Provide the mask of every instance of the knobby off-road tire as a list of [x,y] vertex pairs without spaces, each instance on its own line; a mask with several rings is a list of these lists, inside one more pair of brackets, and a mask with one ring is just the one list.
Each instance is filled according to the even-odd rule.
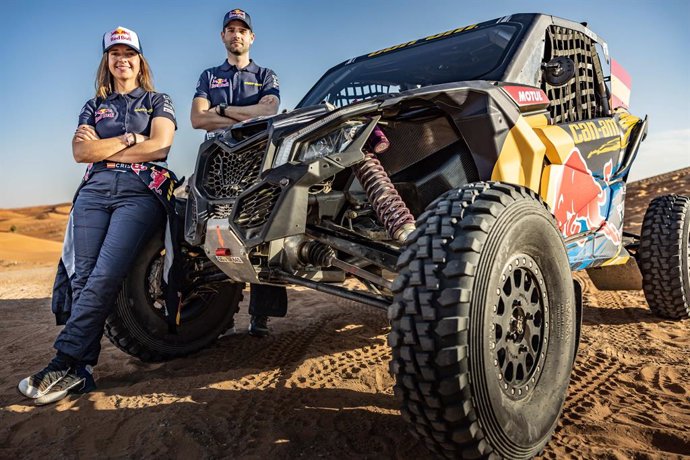
[[396,297],[388,312],[393,325],[388,339],[393,351],[391,370],[396,376],[395,392],[402,400],[402,414],[432,451],[448,457],[486,457],[529,458],[541,451],[554,431],[564,400],[572,367],[576,342],[576,311],[572,277],[563,241],[552,216],[537,195],[525,188],[501,183],[475,183],[447,193],[432,203],[418,220],[418,227],[398,261],[399,276],[392,287]]
[[640,271],[643,277],[643,288],[650,310],[657,316],[672,319],[690,318],[690,198],[685,196],[668,195],[659,197],[651,201],[644,216],[638,254]]
[[210,284],[198,287],[187,294],[181,312],[181,322],[176,334],[170,334],[161,303],[156,304],[156,300],[162,296],[162,292],[152,289],[153,284],[159,286],[162,275],[163,254],[163,244],[162,235],[156,235],[147,245],[138,256],[128,276],[124,281],[113,311],[106,321],[105,334],[114,345],[126,353],[147,362],[163,361],[182,356],[198,351],[210,345],[223,333],[233,326],[234,315],[239,310],[239,303],[242,299],[243,284],[224,282]]

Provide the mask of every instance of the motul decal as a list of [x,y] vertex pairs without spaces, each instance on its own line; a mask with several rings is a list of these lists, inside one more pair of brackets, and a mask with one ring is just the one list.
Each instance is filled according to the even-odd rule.
[[502,88],[520,107],[527,106],[538,105],[545,106],[549,104],[550,102],[546,94],[541,89],[521,86],[502,86]]

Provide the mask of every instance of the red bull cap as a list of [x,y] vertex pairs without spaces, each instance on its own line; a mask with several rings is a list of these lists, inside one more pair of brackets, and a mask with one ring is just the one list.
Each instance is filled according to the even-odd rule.
[[251,31],[253,31],[252,27],[251,18],[249,14],[244,11],[240,9],[233,9],[226,13],[224,17],[223,24],[223,30],[230,21],[237,20],[243,22],[247,27]]
[[134,31],[120,26],[110,32],[106,32],[103,37],[103,53],[107,52],[112,46],[120,44],[125,45],[133,49],[139,53],[143,53],[138,36]]

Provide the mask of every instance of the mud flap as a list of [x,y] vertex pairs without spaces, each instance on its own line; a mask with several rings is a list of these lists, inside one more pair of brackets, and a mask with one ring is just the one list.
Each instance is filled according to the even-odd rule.
[[252,315],[260,315],[274,317],[284,317],[287,312],[287,292],[284,286],[263,285],[257,284],[251,284],[249,312]]
[[580,282],[574,279],[573,282],[575,298],[576,316],[576,338],[575,349],[573,359],[573,364],[577,357],[580,341],[582,327],[583,315],[583,303],[582,288]]
[[638,290],[642,289],[642,276],[635,259],[631,256],[625,264],[605,266],[587,269],[589,277],[597,289],[606,291],[619,290]]

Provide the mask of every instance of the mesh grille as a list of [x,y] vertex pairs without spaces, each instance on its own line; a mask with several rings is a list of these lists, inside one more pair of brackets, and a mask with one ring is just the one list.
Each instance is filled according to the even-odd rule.
[[547,31],[545,57],[546,62],[556,57],[564,56],[572,59],[575,65],[576,73],[575,78],[565,85],[560,87],[553,87],[547,83],[543,82],[543,88],[551,102],[549,110],[555,123],[562,123],[590,119],[606,115],[603,111],[603,105],[597,103],[596,81],[601,81],[603,76],[596,49],[595,43],[585,34],[558,26],[551,26]]
[[185,221],[189,222],[189,227],[195,228],[198,223],[198,208],[196,196],[191,192],[188,197],[187,203],[188,211],[186,210],[187,217]]
[[341,89],[339,93],[330,95],[328,103],[331,103],[337,107],[342,107],[358,101],[393,92],[398,92],[401,90],[400,86],[383,83],[363,83],[355,82]]
[[208,156],[207,168],[202,187],[210,198],[215,199],[235,198],[257,182],[261,168],[267,143],[264,141],[249,150],[230,152],[219,146]]
[[211,206],[211,218],[226,218],[230,216],[232,209],[232,204],[216,204]]
[[242,229],[247,229],[262,226],[268,219],[280,195],[281,188],[270,184],[264,184],[253,192],[242,198],[239,204],[239,211],[235,219],[235,223]]

